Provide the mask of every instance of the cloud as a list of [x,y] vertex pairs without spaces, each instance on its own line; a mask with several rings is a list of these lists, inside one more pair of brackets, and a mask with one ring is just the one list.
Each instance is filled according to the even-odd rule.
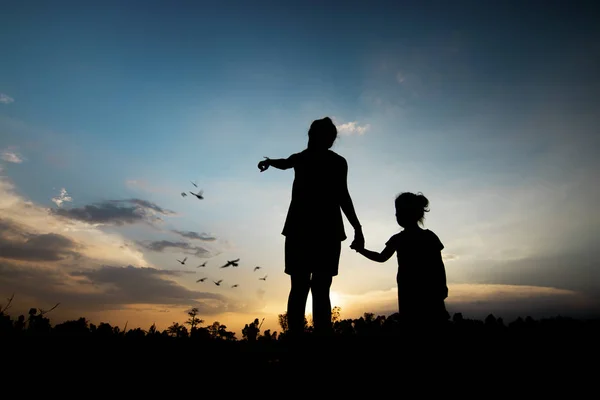
[[[480,284],[455,283],[449,285],[449,296],[446,301],[447,308],[450,313],[461,312],[465,317],[482,319],[491,313],[509,322],[520,316],[531,316],[538,319],[560,315],[566,315],[575,317],[600,313],[600,304],[596,299],[576,291],[548,287],[524,285]],[[397,312],[397,288],[391,288],[387,290],[372,291],[358,295],[349,295],[338,293],[341,304],[343,318],[353,318],[361,316],[364,312],[372,312],[378,315],[388,315]]]
[[231,310],[237,310],[239,307],[229,302],[225,296],[217,293],[204,292],[188,289],[172,279],[183,274],[194,272],[164,270],[152,268],[105,266],[97,268],[66,271],[62,269],[49,269],[37,267],[24,268],[0,260],[0,293],[15,293],[17,297],[31,299],[39,303],[52,303],[60,302],[64,307],[82,312],[104,310],[118,310],[125,309],[132,305],[152,305],[198,307],[202,314],[212,315]]
[[0,103],[7,104],[13,103],[14,101],[14,99],[6,94],[0,93]]
[[21,163],[23,162],[23,158],[17,153],[10,150],[3,150],[0,156],[4,161],[12,163]]
[[442,253],[442,257],[443,261],[451,261],[456,260],[459,258],[456,254],[446,253]]
[[176,242],[165,240],[159,240],[161,241],[138,242],[139,245],[149,250],[158,252],[162,252],[168,248],[176,248],[184,250],[186,254],[192,254],[201,257],[209,253],[209,251],[201,247],[192,245],[186,242]]
[[185,231],[173,230],[171,231],[185,238],[191,239],[195,239],[203,241],[215,241],[216,239],[215,237],[210,235],[206,233],[199,233],[191,231]]
[[73,200],[72,199],[68,194],[65,188],[62,188],[59,195],[57,196],[52,198],[52,201],[59,207],[61,207],[62,203],[65,202],[70,202]]
[[187,273],[194,273],[194,271],[176,271],[151,268],[138,268],[131,266],[124,267],[104,266],[98,269],[72,272],[71,276],[84,278],[84,282],[101,289],[101,294],[109,304],[121,305],[128,304],[151,304],[197,306],[201,307],[203,314],[226,303],[226,298],[221,294],[197,291],[188,289],[169,278]]
[[64,209],[50,209],[50,212],[55,215],[86,222],[92,224],[113,224],[119,226],[141,222],[152,223],[163,219],[158,215],[174,215],[175,212],[165,209],[149,201],[134,198],[125,200],[111,200],[78,208]]
[[16,246],[20,249],[26,248],[30,250],[32,245],[40,245],[47,252],[45,258],[52,258],[47,254],[53,254],[49,244],[58,245],[56,258],[69,255],[76,251],[88,260],[91,265],[97,265],[114,263],[128,265],[149,266],[142,253],[134,248],[123,246],[125,240],[120,234],[103,232],[96,226],[78,220],[62,218],[52,213],[49,214],[47,208],[32,202],[16,193],[13,183],[5,176],[0,175],[0,217],[2,221],[0,228],[0,235],[6,245]]
[[54,233],[49,233],[39,234],[26,232],[23,227],[9,220],[0,218],[0,258],[19,260],[38,261],[55,261],[64,259],[71,256],[79,257],[79,253],[75,251],[80,247],[76,242],[62,235]]
[[349,122],[341,124],[335,123],[339,134],[344,135],[354,135],[352,134],[362,135],[367,132],[370,128],[370,124],[365,124],[361,126],[357,121],[352,121],[354,122]]
[[396,76],[396,79],[399,84],[402,84],[406,79],[405,75],[400,71],[399,71]]
[[[197,290],[200,286],[185,287],[189,278],[191,286],[196,270],[186,271],[158,269],[147,261],[143,253],[119,232],[105,232],[100,227],[81,220],[48,213],[48,209],[29,200],[18,194],[13,184],[6,176],[0,175],[0,298],[16,295],[10,315],[26,314],[30,306],[48,309],[60,301],[61,305],[50,316],[53,323],[84,316],[95,323],[106,322],[123,327],[128,321],[130,326],[149,326],[155,322],[165,328],[174,321],[186,318],[185,310],[197,306],[204,318],[214,318],[241,327],[262,310],[263,304],[251,298],[244,298],[243,292],[235,291],[230,298],[227,290],[211,286],[201,286],[208,291]],[[146,207],[158,213],[162,208],[147,202],[133,199],[129,204]],[[190,252],[202,252],[201,247],[180,243]]]
[[536,285],[552,287],[576,291],[600,298],[600,277],[597,272],[600,249],[589,248],[581,252],[576,251],[562,254],[548,254],[537,256],[528,256],[514,259],[502,260],[487,260],[483,259],[464,264],[461,269],[461,273],[469,278],[471,282],[482,284],[496,283],[510,285]]

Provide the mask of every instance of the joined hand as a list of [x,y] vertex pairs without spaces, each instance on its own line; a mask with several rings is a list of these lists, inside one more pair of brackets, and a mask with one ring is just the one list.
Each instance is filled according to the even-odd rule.
[[355,230],[355,236],[353,241],[350,246],[350,248],[355,250],[357,251],[362,250],[364,249],[365,241],[362,231],[357,230],[356,232]]

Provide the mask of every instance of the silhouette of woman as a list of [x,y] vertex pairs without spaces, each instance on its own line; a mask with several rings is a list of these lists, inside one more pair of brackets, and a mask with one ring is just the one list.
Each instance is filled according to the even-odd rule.
[[285,273],[290,275],[291,285],[287,306],[288,329],[293,336],[304,332],[306,302],[310,290],[312,294],[313,306],[313,320],[315,333],[331,333],[331,312],[330,289],[333,277],[338,275],[339,260],[341,251],[341,242],[346,239],[342,216],[342,210],[354,229],[354,239],[352,246],[364,246],[364,237],[348,190],[347,181],[348,167],[346,159],[330,149],[337,137],[337,129],[329,117],[312,121],[308,134],[308,144],[306,149],[285,159],[266,159],[258,163],[258,167],[262,173],[271,166],[283,170],[293,168],[295,173],[290,204],[282,233],[285,237]]
[[423,229],[419,226],[423,223],[424,213],[429,211],[429,200],[421,193],[403,192],[395,199],[396,219],[397,223],[404,229],[390,238],[381,253],[374,252],[358,246],[352,246],[356,251],[372,261],[384,263],[396,252],[398,265],[397,275],[398,295],[398,305],[400,318],[405,321],[416,322],[421,326],[440,323],[448,320],[449,316],[445,306],[445,300],[448,295],[445,268],[441,255],[441,251],[444,247],[436,234],[428,229]]

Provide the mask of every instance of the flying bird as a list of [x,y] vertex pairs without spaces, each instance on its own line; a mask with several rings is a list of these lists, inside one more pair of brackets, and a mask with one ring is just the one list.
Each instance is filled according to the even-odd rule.
[[197,266],[197,268],[204,267],[206,267],[207,261],[205,261],[205,262]]
[[261,269],[261,267],[260,266],[256,266],[253,271],[255,272],[256,271],[259,269]]
[[231,286],[231,288],[235,288],[239,286],[238,284],[235,284]]
[[184,192],[182,192],[181,195],[182,197],[186,197],[188,195]]
[[196,187],[198,187],[196,183],[192,181],[190,182]]
[[221,279],[222,280],[214,281],[212,281],[216,284],[214,285],[220,286],[220,285],[223,280]]
[[226,264],[220,267],[221,268],[226,268],[230,266],[232,266],[236,267],[240,265],[238,263],[240,259],[239,258],[235,260],[228,260]]
[[205,277],[203,278],[201,278],[196,281],[197,282],[203,282],[208,278]]
[[267,275],[266,275],[263,277],[258,279],[261,280],[265,280],[266,282]]
[[187,260],[187,257],[186,257],[182,260],[177,259],[177,261],[181,263],[183,265],[184,265],[186,260]]
[[194,193],[190,191],[191,194],[195,196],[199,199],[201,200],[204,199],[203,194],[203,190],[199,190],[198,193]]

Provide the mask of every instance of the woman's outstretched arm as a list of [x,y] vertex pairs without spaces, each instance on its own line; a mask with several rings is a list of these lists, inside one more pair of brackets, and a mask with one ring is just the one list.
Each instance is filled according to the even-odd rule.
[[285,159],[271,159],[267,157],[263,160],[258,163],[258,167],[262,173],[271,166],[281,170],[285,170],[293,167],[293,155]]

